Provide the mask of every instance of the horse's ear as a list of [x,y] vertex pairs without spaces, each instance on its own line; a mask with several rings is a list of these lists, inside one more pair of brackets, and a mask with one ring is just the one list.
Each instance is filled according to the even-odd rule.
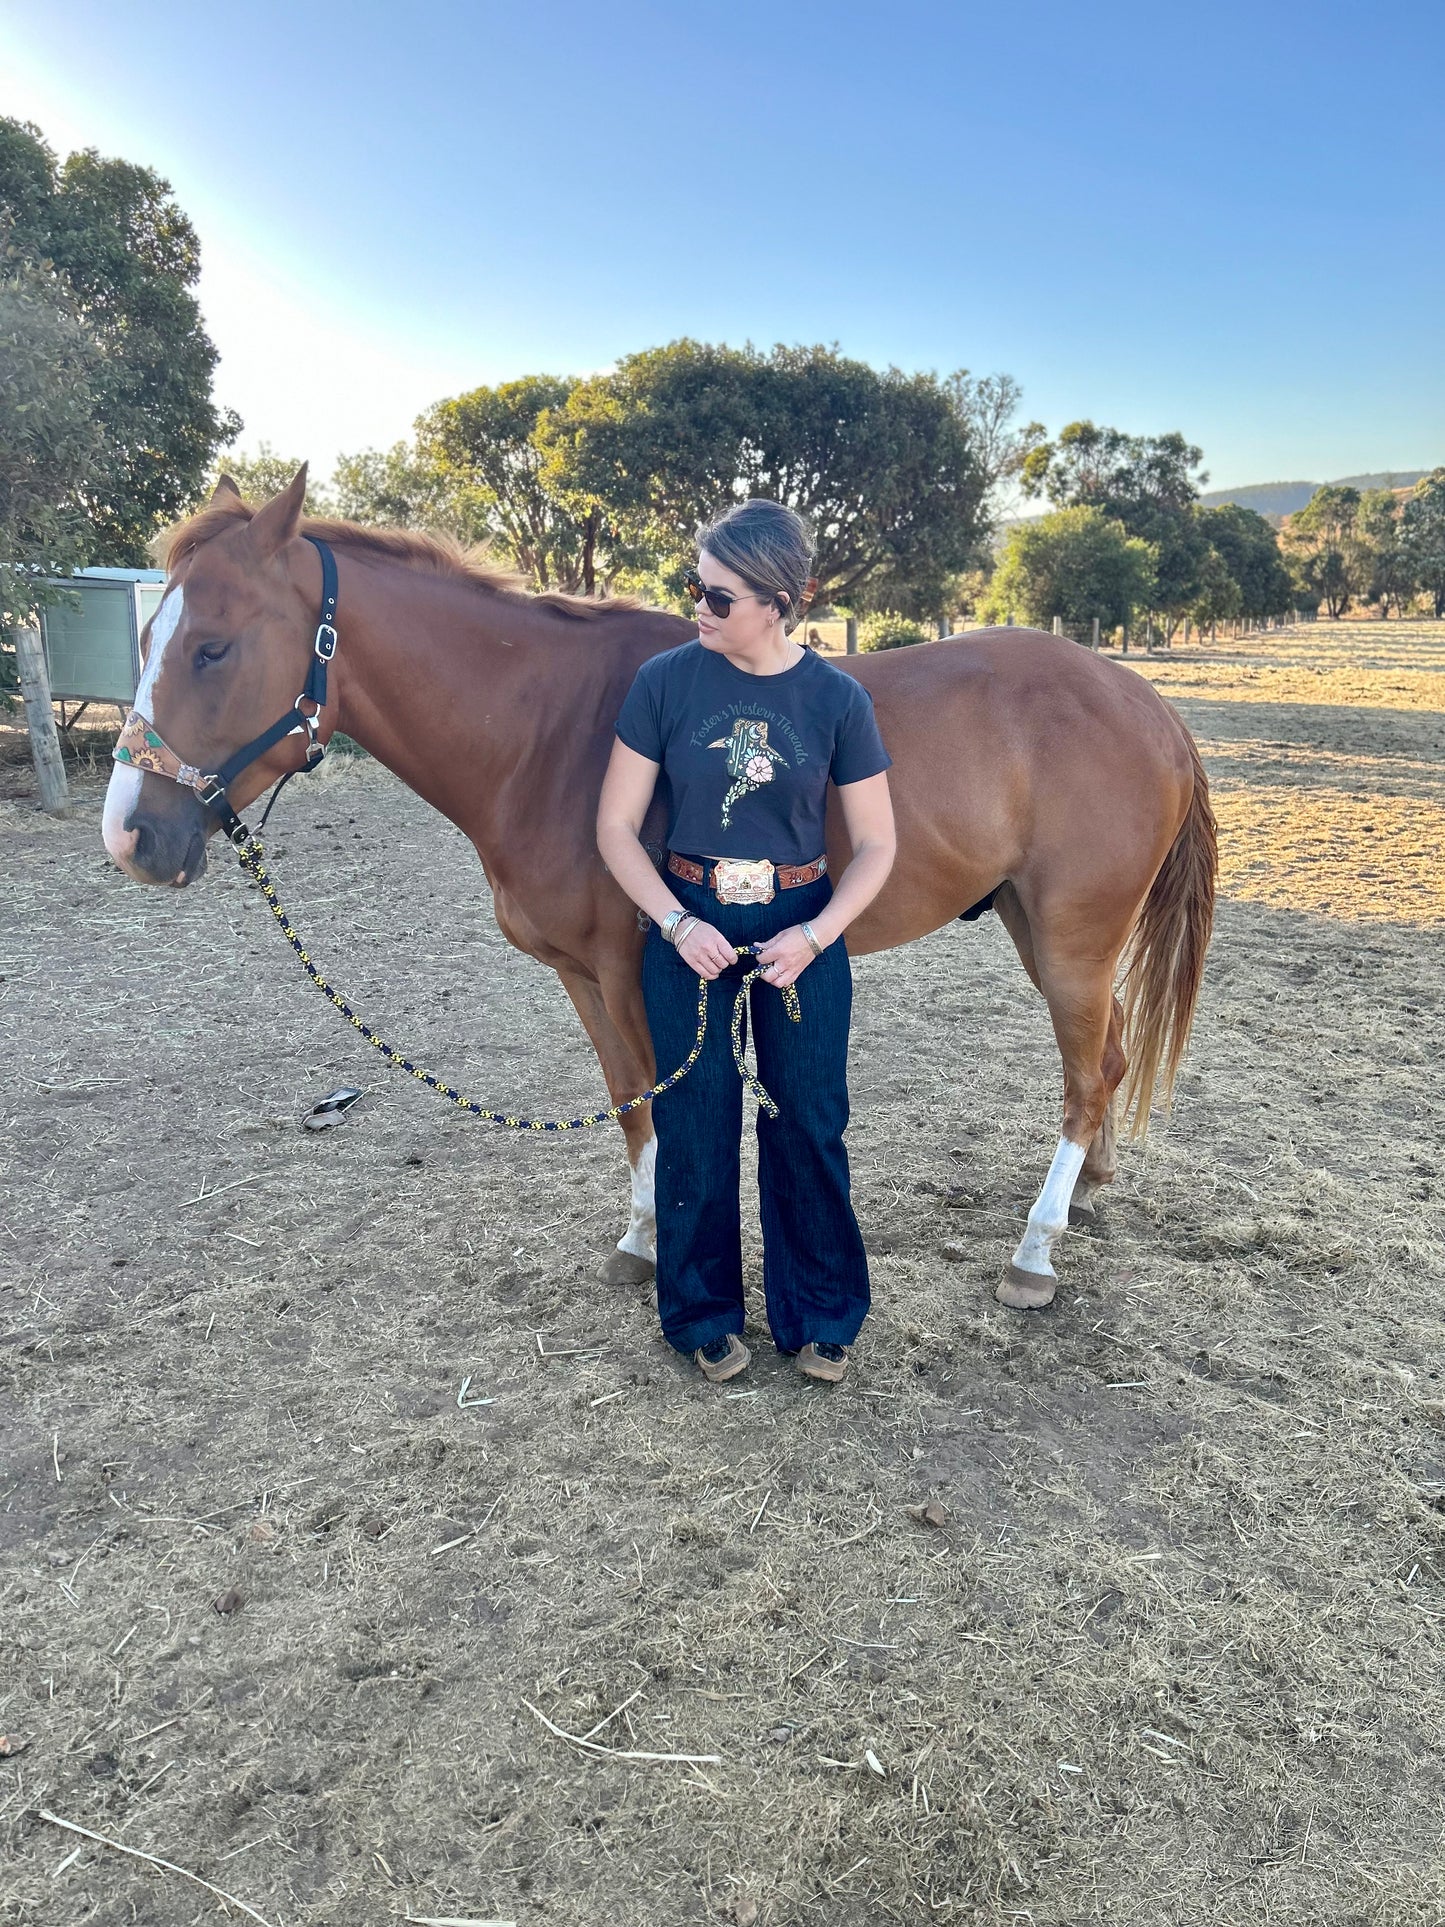
[[223,472],[219,475],[214,491],[206,506],[215,507],[224,505],[228,499],[233,498],[238,501],[242,499],[240,487],[229,473]]
[[262,557],[273,555],[297,533],[304,503],[307,480],[307,464],[303,463],[287,487],[254,515],[247,530],[251,543]]

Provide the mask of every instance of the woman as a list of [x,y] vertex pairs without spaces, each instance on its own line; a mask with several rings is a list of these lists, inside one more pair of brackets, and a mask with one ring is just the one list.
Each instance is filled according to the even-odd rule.
[[[660,1075],[684,1061],[695,1040],[698,976],[710,984],[705,1051],[681,1083],[655,1101],[658,1302],[664,1336],[716,1382],[746,1369],[739,1198],[742,1085],[732,1058],[728,1016],[743,971],[760,965],[751,1011],[759,1078],[780,1109],[757,1117],[765,1298],[773,1341],[809,1377],[838,1383],[870,1303],[865,1253],[848,1194],[846,1062],[852,979],[842,932],[880,890],[894,861],[894,834],[885,751],[865,688],[790,638],[807,602],[813,538],[802,518],[777,503],[750,499],[698,530],[699,561],[688,585],[697,607],[698,639],[644,662],[624,703],[598,812],[598,848],[615,879],[652,922],[642,964],[644,997]],[[854,856],[834,887],[822,853],[828,780],[836,783]],[[667,787],[669,857],[659,874],[638,836],[660,775]],[[790,1022],[780,991],[797,983],[802,1022]],[[736,955],[743,944],[758,944],[757,958]]]

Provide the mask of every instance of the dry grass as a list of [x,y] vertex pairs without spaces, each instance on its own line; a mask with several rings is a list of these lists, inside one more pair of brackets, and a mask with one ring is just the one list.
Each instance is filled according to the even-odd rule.
[[1135,663],[1178,707],[1196,734],[1210,766],[1221,830],[1221,883],[1228,896],[1279,908],[1325,912],[1341,921],[1438,925],[1445,921],[1445,685],[1441,657],[1445,631],[1439,623],[1317,623],[1285,634],[1258,636],[1210,652],[1184,651]]
[[[1057,1135],[1057,1067],[1046,1020],[993,919],[859,964],[852,1151],[877,1300],[852,1381],[835,1394],[804,1385],[765,1349],[742,1384],[709,1389],[658,1343],[647,1298],[595,1284],[624,1203],[617,1133],[541,1145],[474,1128],[380,1066],[303,982],[254,896],[226,866],[194,893],[139,893],[104,866],[92,783],[76,822],[52,827],[15,798],[0,816],[14,909],[0,937],[0,1022],[7,1038],[0,1443],[0,1729],[26,1746],[0,1762],[0,1922],[179,1925],[219,1915],[191,1883],[82,1842],[38,1818],[48,1810],[187,1868],[284,1927],[370,1927],[416,1916],[639,1927],[978,1922],[1424,1927],[1445,1918],[1445,1402],[1438,916],[1360,906],[1377,853],[1340,841],[1335,909],[1321,911],[1330,854],[1312,839],[1372,811],[1393,865],[1441,798],[1438,712],[1393,706],[1358,664],[1340,704],[1274,702],[1221,661],[1194,721],[1225,803],[1227,896],[1173,1123],[1127,1159],[1101,1232],[1067,1239],[1057,1309],[1020,1319],[989,1294]],[[365,1008],[485,1096],[558,1109],[596,1090],[595,1070],[555,980],[502,945],[465,842],[385,777],[352,769],[282,804],[276,866],[304,930]],[[313,1096],[345,1080],[370,1088],[352,1123],[314,1140],[294,1128]],[[554,1736],[530,1711],[620,1753],[719,1755],[716,1767],[608,1758]],[[1445,648],[1422,635],[1411,675],[1440,676]],[[951,1520],[930,1530],[907,1510],[937,1496]]]

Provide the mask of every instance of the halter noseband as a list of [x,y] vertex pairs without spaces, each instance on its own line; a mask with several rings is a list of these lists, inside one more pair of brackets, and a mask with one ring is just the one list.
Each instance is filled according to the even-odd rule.
[[[321,716],[327,700],[327,669],[336,651],[337,568],[330,546],[315,536],[305,535],[320,557],[322,576],[320,612],[305,684],[291,709],[260,735],[232,755],[211,774],[186,763],[162,740],[151,719],[130,708],[113,751],[113,760],[138,771],[164,776],[194,790],[202,804],[216,816],[226,837],[239,847],[250,835],[228,798],[227,791],[235,779],[287,735],[305,734],[305,771],[317,768],[326,751],[318,736]],[[314,704],[310,712],[302,705]]]

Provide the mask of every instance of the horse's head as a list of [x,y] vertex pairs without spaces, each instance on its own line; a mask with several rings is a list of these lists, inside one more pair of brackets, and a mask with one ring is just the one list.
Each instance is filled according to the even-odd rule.
[[[143,720],[192,776],[210,774],[292,707],[304,682],[316,630],[320,564],[312,546],[297,539],[306,482],[304,466],[282,493],[254,514],[225,477],[204,510],[175,533],[167,556],[168,588],[143,637],[143,668],[128,736],[140,731]],[[134,880],[180,886],[194,881],[206,868],[205,842],[217,824],[190,782],[117,760],[107,792],[103,823],[104,844],[115,862]],[[238,810],[306,759],[302,737],[286,736],[233,782],[230,801]],[[328,735],[334,710],[320,732]]]

